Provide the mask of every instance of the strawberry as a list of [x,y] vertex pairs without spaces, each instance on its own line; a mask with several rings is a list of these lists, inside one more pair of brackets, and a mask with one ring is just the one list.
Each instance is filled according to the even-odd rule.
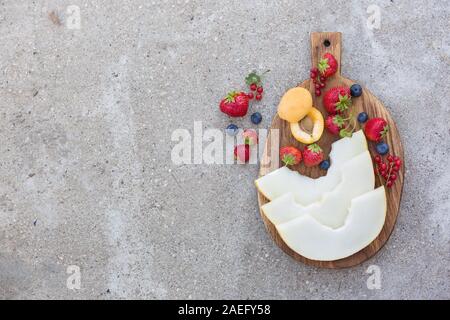
[[388,124],[387,123],[385,119],[381,118],[372,118],[367,121],[367,122],[364,129],[365,134],[367,138],[368,139],[372,141],[378,142],[382,140],[387,134],[389,130]]
[[249,99],[246,93],[233,91],[227,94],[225,98],[221,100],[220,105],[220,110],[224,113],[232,117],[241,117],[246,115],[248,110],[249,103]]
[[348,109],[351,104],[351,100],[350,89],[347,87],[333,87],[326,92],[323,98],[323,104],[328,113],[331,114],[341,113]]
[[282,147],[280,150],[280,158],[282,162],[286,165],[296,165],[300,163],[302,159],[302,154],[300,150],[294,147],[290,146],[285,146],[287,147]]
[[318,165],[323,160],[324,156],[323,152],[319,145],[318,145],[314,143],[306,147],[303,151],[303,157],[305,166],[310,167]]
[[337,72],[338,67],[338,63],[334,56],[330,53],[326,53],[322,56],[324,57],[319,61],[318,65],[318,69],[322,76],[326,77],[327,78],[331,76]]
[[245,144],[241,145],[237,145],[234,149],[234,155],[235,159],[239,159],[240,161],[245,163],[249,161],[250,155],[250,149],[249,145]]
[[328,131],[334,135],[338,135],[343,127],[344,127],[345,121],[341,115],[330,115],[326,118],[325,122],[325,126]]
[[245,129],[243,133],[244,143],[249,145],[253,145],[258,143],[258,136],[256,131],[252,129]]

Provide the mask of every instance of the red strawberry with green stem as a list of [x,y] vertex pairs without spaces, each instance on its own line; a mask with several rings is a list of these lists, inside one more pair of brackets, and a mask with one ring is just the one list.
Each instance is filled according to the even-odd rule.
[[249,103],[249,99],[246,93],[233,91],[228,93],[226,97],[220,101],[220,110],[224,113],[232,117],[241,117],[246,115],[248,110]]
[[388,132],[389,132],[389,128],[386,120],[382,118],[370,118],[366,123],[364,128],[364,132],[367,138],[368,139],[372,141],[378,142],[385,138]]
[[347,87],[333,87],[326,92],[323,98],[323,104],[325,108],[329,114],[334,114],[338,113],[340,114],[347,110],[351,105],[351,98],[350,89]]
[[302,159],[302,154],[300,150],[292,146],[285,146],[287,147],[282,147],[280,150],[280,158],[282,162],[286,165],[296,165],[300,163]]
[[326,118],[325,122],[325,126],[328,131],[334,135],[338,135],[341,129],[344,128],[345,123],[345,119],[340,115],[335,114],[337,115],[330,115]]
[[250,155],[250,149],[249,145],[245,144],[241,145],[237,145],[234,149],[234,155],[235,159],[239,159],[241,162],[245,163],[249,161]]
[[303,158],[305,166],[310,167],[318,165],[323,160],[324,156],[323,151],[320,147],[320,146],[314,143],[315,144],[308,145],[303,151]]
[[338,67],[338,63],[334,56],[330,53],[325,53],[322,58],[319,62],[318,65],[318,69],[322,76],[326,77],[327,78],[333,75],[337,72]]

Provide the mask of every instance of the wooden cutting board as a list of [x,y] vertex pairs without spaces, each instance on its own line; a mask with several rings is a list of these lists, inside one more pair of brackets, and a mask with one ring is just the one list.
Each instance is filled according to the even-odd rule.
[[[353,99],[351,107],[356,115],[364,110],[371,117],[382,117],[389,123],[390,131],[385,140],[390,148],[390,153],[400,157],[403,161],[397,180],[392,188],[386,188],[387,204],[387,214],[384,226],[380,234],[370,245],[351,256],[343,259],[327,262],[311,260],[301,256],[289,248],[280,237],[274,225],[266,218],[261,210],[260,211],[263,220],[268,231],[277,245],[286,253],[296,260],[313,266],[327,268],[343,268],[357,265],[367,260],[377,253],[387,241],[395,225],[400,205],[403,186],[405,166],[404,159],[404,153],[399,133],[395,123],[388,111],[378,99],[363,86],[363,95]],[[315,67],[325,52],[333,53],[339,64],[338,72],[328,80],[320,98],[314,95],[314,84],[309,79],[302,82],[299,86],[306,88],[312,93],[314,106],[320,110],[325,118],[327,114],[322,103],[323,94],[327,89],[337,86],[351,86],[355,81],[345,78],[341,74],[341,33],[333,32],[311,33],[311,63]],[[271,129],[278,129],[280,138],[279,147],[290,145],[303,149],[304,145],[295,140],[290,131],[289,124],[275,115],[271,125]],[[270,162],[271,157],[279,157],[277,148],[271,151],[271,139],[275,138],[275,134],[269,133],[263,155],[261,159],[260,176],[265,175],[279,167],[276,161]],[[304,175],[315,178],[325,175],[326,171],[318,167],[308,168],[301,163],[291,168]],[[332,135],[325,129],[321,139],[317,142],[322,148],[327,158],[331,148],[331,144],[339,138]],[[270,201],[258,192],[259,207]],[[370,152],[373,158],[377,155],[375,151],[375,143],[368,142]],[[382,185],[381,177],[376,175],[376,187]],[[356,130],[360,129],[359,123]]]

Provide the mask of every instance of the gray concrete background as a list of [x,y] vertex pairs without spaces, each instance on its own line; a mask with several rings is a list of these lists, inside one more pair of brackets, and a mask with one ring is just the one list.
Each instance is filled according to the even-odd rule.
[[[270,4],[260,1],[69,1],[22,1],[4,0],[0,2],[0,298],[100,298],[244,298],[307,299],[450,298],[450,174],[448,169],[450,105],[450,9],[447,1],[334,1],[275,1]],[[253,182],[258,166],[195,165],[175,166],[170,162],[171,134],[177,127],[192,130],[194,121],[203,121],[204,128],[223,128],[231,121],[218,111],[217,103],[227,90],[243,87],[243,77],[253,69],[272,69],[266,80],[264,101],[253,108],[265,116],[260,128],[268,127],[282,93],[309,75],[309,33],[313,31],[343,31],[343,73],[369,87],[391,111],[402,133],[408,169],[401,210],[394,234],[381,252],[363,265],[345,270],[321,270],[296,263],[273,244],[260,221]],[[81,10],[81,30],[70,30],[65,25],[67,5],[78,5]],[[66,289],[66,267],[78,264],[82,277],[81,290]],[[368,290],[366,269],[373,263],[382,269],[382,289]],[[371,31],[366,27],[367,7],[373,3],[381,8],[381,29]],[[54,25],[47,15],[55,9],[63,25]],[[235,122],[244,127],[251,127],[248,117]]]

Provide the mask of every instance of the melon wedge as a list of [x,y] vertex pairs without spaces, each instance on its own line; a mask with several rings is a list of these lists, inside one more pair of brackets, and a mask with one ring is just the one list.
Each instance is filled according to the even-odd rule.
[[304,206],[298,203],[295,198],[296,193],[301,193],[302,191],[288,193],[262,206],[261,208],[266,217],[275,225],[282,224],[305,215],[310,215],[322,224],[334,229],[342,227],[344,225],[352,199],[373,190],[375,185],[375,179],[372,161],[369,151],[366,151],[356,157],[346,162],[342,169],[342,177],[341,181],[335,189],[324,194],[321,200],[310,205]]
[[282,167],[256,180],[255,183],[258,190],[269,200],[273,200],[287,193],[295,191],[302,191],[295,194],[295,200],[302,205],[308,205],[320,199],[324,193],[333,190],[339,183],[341,179],[341,169],[344,163],[367,150],[367,141],[361,129],[350,137],[343,138],[337,141],[332,144],[332,151],[330,152],[331,166],[328,170],[327,175],[317,179],[313,179],[302,175],[295,171],[293,171],[286,167]]
[[348,216],[344,225],[338,229],[333,229],[323,225],[310,215],[306,215],[283,224],[276,226],[279,234],[285,243],[293,250],[304,257],[312,260],[323,261],[332,261],[345,258],[354,254],[369,245],[378,235],[381,231],[385,222],[386,212],[386,199],[384,187],[382,186],[352,200]]

